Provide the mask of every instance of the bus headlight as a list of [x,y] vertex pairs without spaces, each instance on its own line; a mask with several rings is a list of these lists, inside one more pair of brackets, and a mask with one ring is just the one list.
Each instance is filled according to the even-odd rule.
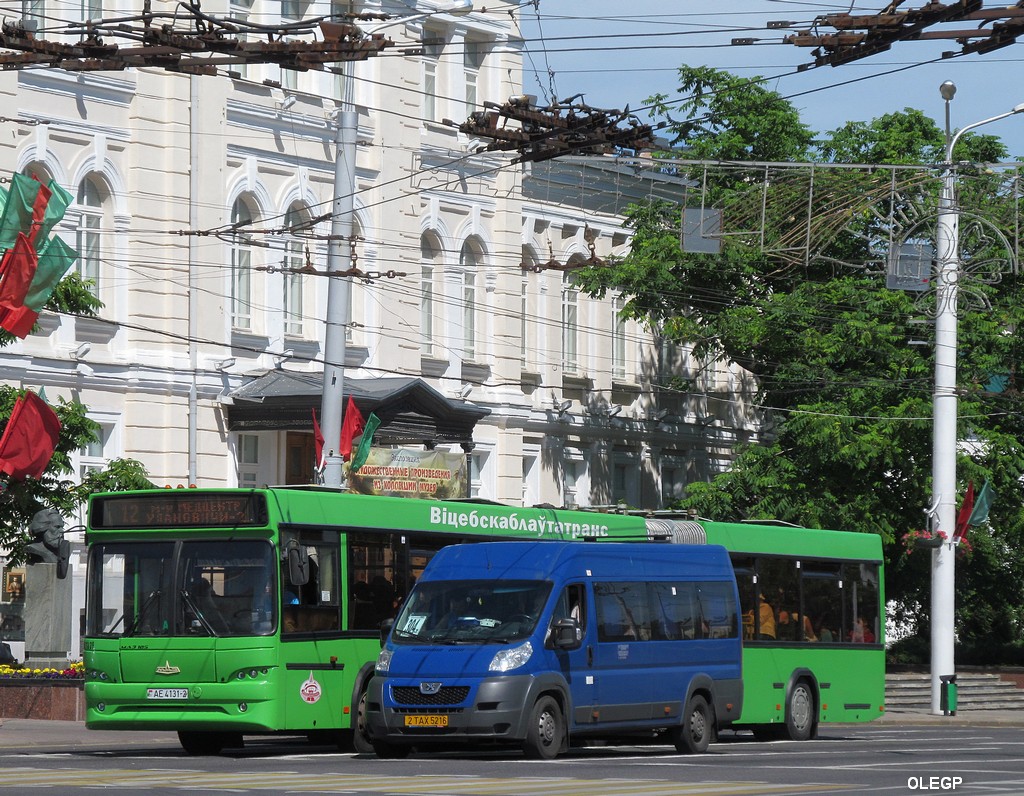
[[532,655],[533,649],[531,643],[528,641],[518,646],[508,649],[501,650],[496,653],[489,666],[489,671],[496,672],[506,672],[520,667],[526,664]]
[[375,665],[375,672],[384,674],[388,672],[389,670],[393,654],[392,650],[386,648],[381,650]]

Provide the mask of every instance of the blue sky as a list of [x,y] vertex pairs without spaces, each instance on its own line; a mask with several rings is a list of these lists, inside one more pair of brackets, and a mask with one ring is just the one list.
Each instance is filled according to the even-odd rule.
[[[583,92],[588,103],[601,108],[642,108],[646,97],[659,92],[677,97],[676,69],[684,63],[727,69],[741,76],[774,76],[769,86],[792,101],[807,124],[818,133],[834,129],[853,119],[864,121],[907,107],[917,108],[944,125],[944,104],[937,89],[944,80],[952,80],[959,88],[950,108],[953,129],[999,114],[1024,101],[1024,81],[1019,80],[1024,43],[1012,45],[985,55],[973,55],[927,63],[941,58],[943,50],[960,50],[954,41],[896,43],[890,51],[838,67],[824,67],[796,73],[798,65],[813,63],[812,50],[779,43],[791,30],[766,30],[767,21],[808,22],[818,15],[841,11],[863,14],[879,12],[887,0],[849,0],[845,3],[792,0],[565,0],[539,0],[539,11],[531,1],[521,4],[519,11],[523,33],[531,40],[524,66],[524,90],[546,100],[553,82],[559,100]],[[1024,156],[1024,118],[1023,114],[988,125],[977,131],[999,136],[1010,149],[1010,156]],[[735,37],[754,37],[762,41],[754,46],[731,46]],[[925,6],[925,0],[908,0],[907,9]]]

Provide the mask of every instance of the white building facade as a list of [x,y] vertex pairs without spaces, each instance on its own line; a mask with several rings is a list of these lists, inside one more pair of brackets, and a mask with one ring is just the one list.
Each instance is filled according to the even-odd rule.
[[[422,55],[388,54],[354,66],[354,100],[359,113],[352,265],[375,278],[352,280],[345,377],[357,383],[396,377],[420,378],[446,400],[487,410],[468,444],[472,495],[512,504],[603,505],[614,503],[656,509],[727,466],[733,445],[757,435],[750,375],[661,344],[655,332],[617,317],[622,299],[592,300],[574,288],[570,271],[539,267],[625,254],[630,242],[620,214],[626,202],[657,194],[682,199],[682,185],[657,173],[607,159],[513,166],[509,154],[473,154],[479,145],[443,122],[522,92],[522,42],[514,35],[517,4],[498,0],[463,18],[438,14],[387,27],[395,43],[421,45]],[[81,253],[76,267],[105,305],[96,320],[43,311],[36,331],[0,352],[0,377],[6,383],[82,402],[102,428],[102,439],[77,457],[82,472],[118,457],[141,460],[155,484],[213,486],[304,482],[312,468],[312,427],[233,429],[234,392],[268,372],[322,373],[327,297],[326,256],[335,162],[333,116],[345,88],[337,74],[251,65],[230,75],[191,76],[147,69],[77,74],[45,69],[0,72],[7,135],[0,144],[0,173],[20,172],[56,180],[76,197],[56,233]],[[269,21],[331,14],[348,3],[220,2],[203,6],[205,13]],[[397,16],[415,13],[399,2],[382,9]],[[128,9],[106,6],[89,12],[111,17]],[[686,392],[668,388],[674,378],[687,380]]]

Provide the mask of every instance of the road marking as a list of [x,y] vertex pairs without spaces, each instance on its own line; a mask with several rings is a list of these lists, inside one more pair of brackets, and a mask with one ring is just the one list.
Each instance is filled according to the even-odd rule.
[[0,790],[34,787],[181,788],[250,792],[266,791],[287,792],[414,794],[444,794],[448,796],[520,796],[525,792],[547,796],[592,796],[596,793],[609,796],[747,796],[840,790],[849,786],[835,785],[773,785],[762,782],[736,781],[689,784],[666,781],[650,781],[540,777],[508,779],[430,775],[410,776],[371,776],[341,775],[336,773],[301,775],[291,772],[233,772],[221,774],[173,770],[144,770],[140,771],[68,769],[45,770],[19,768],[7,769]]

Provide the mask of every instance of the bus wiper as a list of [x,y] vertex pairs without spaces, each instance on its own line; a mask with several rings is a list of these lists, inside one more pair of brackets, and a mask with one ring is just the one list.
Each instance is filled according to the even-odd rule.
[[217,637],[217,634],[211,624],[206,618],[186,588],[182,588],[180,592],[182,598],[186,606],[195,616],[199,621],[205,631],[211,636]]
[[160,589],[156,589],[149,594],[129,627],[125,631],[125,636],[133,636],[141,624],[147,612],[152,605],[161,594]]

